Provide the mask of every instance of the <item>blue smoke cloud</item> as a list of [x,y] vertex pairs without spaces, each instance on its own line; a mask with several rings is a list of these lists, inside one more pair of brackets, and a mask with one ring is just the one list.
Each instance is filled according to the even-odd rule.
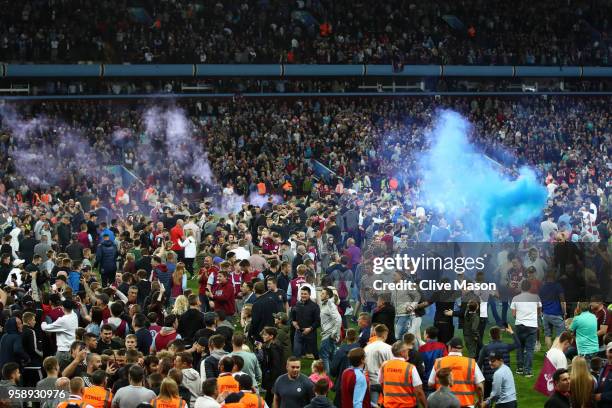
[[441,212],[449,223],[457,219],[462,220],[470,241],[494,241],[494,229],[498,226],[521,226],[541,215],[547,200],[547,189],[538,182],[534,171],[528,167],[520,167],[518,178],[513,179],[504,172],[504,168],[480,152],[468,140],[470,125],[465,118],[455,112],[446,110],[441,112],[433,130],[429,135],[430,149],[420,157],[419,166],[423,181],[420,192],[421,199],[428,205]]

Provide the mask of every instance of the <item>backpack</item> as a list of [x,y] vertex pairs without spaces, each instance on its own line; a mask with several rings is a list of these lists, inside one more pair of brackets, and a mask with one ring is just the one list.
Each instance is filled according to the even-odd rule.
[[344,300],[348,297],[349,293],[346,281],[343,275],[345,271],[341,272],[338,272],[339,279],[338,296],[340,300]]

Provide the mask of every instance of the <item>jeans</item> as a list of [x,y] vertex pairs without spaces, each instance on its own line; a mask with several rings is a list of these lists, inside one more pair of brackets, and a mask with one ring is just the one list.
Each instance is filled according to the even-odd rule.
[[499,313],[497,308],[498,300],[492,297],[489,297],[488,302],[488,306],[490,307],[492,315],[495,321],[497,326],[501,327],[505,327],[504,323],[507,323],[507,316],[509,305],[507,301],[502,301],[502,316],[500,317]]
[[[422,317],[418,316],[416,316],[412,318],[411,324],[408,330],[408,332],[414,334],[415,336],[415,344],[417,348],[424,343],[421,337],[421,333],[420,329],[421,327]],[[398,337],[398,340],[403,340],[403,339]]]
[[323,362],[326,372],[329,373],[330,371],[330,363],[336,350],[336,343],[331,337],[327,337],[321,341],[319,350],[320,358]]
[[412,325],[412,316],[407,315],[395,316],[395,327],[394,327],[396,339],[402,340],[404,334],[409,332]]
[[[552,337],[556,337],[566,330],[564,321],[562,316],[545,314],[543,316],[545,337]],[[552,334],[554,328],[554,336]]]
[[115,279],[115,277],[116,271],[101,271],[101,274],[100,272],[102,286],[105,287],[110,286],[110,285]]
[[525,325],[516,325],[516,332],[521,346],[517,350],[517,369],[522,369],[525,374],[532,374],[532,362],[536,339],[537,328],[524,326]]
[[57,359],[60,366],[64,366],[64,362],[69,364],[73,359],[69,351],[57,351],[55,357]]
[[294,356],[301,358],[305,354],[311,353],[316,354],[316,331],[312,331],[307,335],[303,335],[301,331],[297,330],[296,329],[294,337],[293,352]]
[[370,389],[370,398],[372,406],[378,406],[378,403],[380,392],[376,391],[372,391],[372,389]]
[[199,294],[199,299],[201,304],[200,307],[201,312],[204,313],[208,312],[210,308],[208,301],[209,302],[207,295]]

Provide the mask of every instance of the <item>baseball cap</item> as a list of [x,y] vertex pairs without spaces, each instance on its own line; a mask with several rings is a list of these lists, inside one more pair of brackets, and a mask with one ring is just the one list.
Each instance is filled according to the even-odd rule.
[[25,263],[25,260],[21,259],[15,259],[13,262],[13,266],[17,267]]
[[448,342],[448,346],[452,348],[462,349],[463,347],[463,342],[461,338],[455,337]]
[[282,312],[278,312],[280,313],[274,313],[273,316],[275,319],[279,319],[281,322],[285,323],[288,321],[288,317],[286,313]]
[[490,361],[491,360],[503,360],[503,356],[501,353],[493,351],[494,352],[489,353],[488,357]]
[[609,342],[606,347],[606,351],[608,351],[612,350],[612,342]]
[[207,347],[208,345],[208,338],[204,337],[200,337],[197,341],[198,344],[203,347]]

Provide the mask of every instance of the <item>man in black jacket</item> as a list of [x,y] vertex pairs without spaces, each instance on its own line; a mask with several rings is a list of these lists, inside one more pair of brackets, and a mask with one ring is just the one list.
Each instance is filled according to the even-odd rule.
[[602,368],[599,374],[598,382],[598,386],[595,393],[595,399],[600,404],[597,406],[608,406],[608,404],[612,404],[612,342],[609,342],[606,346],[606,355],[607,359],[606,363]]
[[60,224],[58,225],[57,230],[59,244],[62,249],[64,249],[69,245],[72,233],[70,221],[70,217],[68,215],[64,215]]
[[98,245],[96,256],[96,266],[100,266],[100,273],[102,281],[102,285],[105,287],[110,285],[113,281],[115,277],[115,273],[117,269],[117,265],[118,251],[114,243],[110,239],[110,235],[106,234],[103,234],[103,241]]
[[36,322],[36,317],[34,313],[28,312],[23,314],[23,334],[22,332],[23,346],[25,351],[29,357],[29,363],[24,366],[23,376],[24,386],[33,387],[43,378],[42,373],[42,359],[43,355],[42,346],[42,333],[37,333],[35,328]]
[[149,354],[149,351],[153,340],[151,333],[146,326],[146,315],[139,313],[132,318],[132,326],[135,334],[137,338],[137,349],[145,355]]
[[256,341],[262,341],[260,334],[264,327],[271,326],[269,327],[274,327],[274,313],[280,312],[284,310],[278,310],[276,301],[270,296],[266,296],[265,286],[264,282],[255,282],[254,289],[256,299],[252,307],[252,319],[248,334],[249,339]]
[[27,229],[24,233],[24,238],[20,241],[19,246],[19,251],[20,257],[26,261],[26,266],[32,262],[34,254],[34,248],[37,243],[35,239],[32,235],[32,231]]
[[23,325],[21,319],[17,317],[10,317],[4,326],[4,333],[0,339],[0,368],[11,362],[22,364],[28,362],[29,357],[23,348],[23,337],[22,333],[23,329]]
[[5,253],[0,256],[0,282],[3,286],[6,281],[7,280],[11,270],[12,270],[11,261],[11,254],[7,253]]
[[197,331],[206,327],[204,323],[204,317],[200,309],[200,302],[197,294],[193,294],[188,297],[189,309],[179,317],[178,333],[184,339],[190,344],[197,340],[194,336]]
[[544,408],[570,408],[570,402],[569,398],[570,392],[570,376],[566,368],[561,368],[556,370],[554,374],[553,373],[554,392],[545,403]]
[[84,247],[78,240],[77,234],[72,234],[70,244],[66,246],[65,250],[71,260],[76,261],[74,260],[83,261],[83,253]]
[[313,353],[317,359],[316,331],[321,326],[320,317],[320,307],[310,299],[311,291],[309,287],[303,286],[300,291],[300,301],[291,309],[291,316],[292,324],[295,329],[294,341],[293,345],[294,356],[300,358],[307,353]]

